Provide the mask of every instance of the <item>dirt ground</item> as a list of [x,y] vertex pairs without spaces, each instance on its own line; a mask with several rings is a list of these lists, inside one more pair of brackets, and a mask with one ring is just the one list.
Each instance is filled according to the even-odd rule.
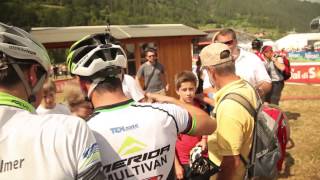
[[[280,174],[280,179],[301,180],[299,179],[312,180],[320,179],[320,137],[319,139],[320,131],[320,117],[319,119],[320,111],[320,86],[296,85],[286,85],[282,95],[283,99],[292,99],[290,100],[284,100],[280,102],[280,106],[286,113],[288,117],[291,128],[291,137],[295,145],[291,149],[287,150],[287,153],[284,171]],[[299,97],[298,100],[293,100],[292,97]],[[300,97],[303,97],[307,99],[301,99]]]

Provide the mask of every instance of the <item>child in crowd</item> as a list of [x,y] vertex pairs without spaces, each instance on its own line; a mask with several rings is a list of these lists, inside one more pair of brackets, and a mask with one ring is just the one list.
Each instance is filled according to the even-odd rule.
[[36,110],[37,113],[40,114],[65,114],[70,115],[71,113],[67,106],[59,103],[56,103],[56,87],[55,82],[50,79],[48,79],[43,86],[43,98],[41,103]]
[[[196,179],[194,178],[187,178],[186,176],[188,171],[190,171],[189,161],[190,153],[191,149],[198,145],[202,147],[203,151],[207,149],[207,136],[191,136],[184,134],[180,134],[176,143],[176,147],[175,166],[176,177],[178,180],[183,179]],[[197,88],[197,79],[195,75],[190,71],[184,71],[177,74],[175,78],[175,84],[176,92],[179,96],[180,101],[187,103],[195,105],[193,106],[201,107],[201,104],[195,99],[195,95]],[[209,178],[202,177],[198,179],[205,180]]]
[[83,119],[87,119],[92,113],[93,111],[93,107],[90,101],[86,100],[86,99],[81,89],[79,84],[75,82],[71,82],[67,84],[64,89],[64,96],[67,103],[72,114],[72,115],[77,116]]

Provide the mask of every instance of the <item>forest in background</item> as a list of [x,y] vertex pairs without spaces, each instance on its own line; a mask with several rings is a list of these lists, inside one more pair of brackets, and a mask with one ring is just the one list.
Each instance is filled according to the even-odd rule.
[[228,27],[240,28],[244,30],[253,31],[271,30],[278,33],[268,38],[273,38],[289,31],[302,32],[310,32],[309,24],[312,19],[320,15],[320,3],[316,3],[294,0],[2,0],[0,3],[1,12],[0,21],[22,27],[26,29],[33,27],[90,25],[101,25],[109,23],[116,25],[174,23],[180,23],[202,29]]

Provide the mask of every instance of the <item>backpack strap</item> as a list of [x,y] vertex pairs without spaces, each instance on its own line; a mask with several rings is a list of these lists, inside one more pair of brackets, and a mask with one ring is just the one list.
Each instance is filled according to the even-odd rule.
[[[217,107],[218,108],[220,103],[224,100],[226,99],[230,99],[237,102],[243,106],[249,113],[254,119],[254,128],[253,133],[255,137],[256,131],[255,133],[256,127],[255,129],[256,123],[256,121],[257,111],[247,99],[243,96],[237,93],[233,93],[233,92],[224,96],[220,102]],[[241,160],[244,164],[247,169],[250,168],[251,164],[251,163],[246,161],[244,157],[240,154],[239,155]],[[252,152],[248,153],[251,154]],[[215,116],[217,115],[215,114],[214,114]],[[255,141],[254,138],[253,141]]]
[[242,105],[250,114],[252,117],[256,117],[257,112],[256,110],[248,100],[243,96],[237,93],[230,93],[226,95],[225,95],[222,100],[226,99],[230,99],[235,101]]

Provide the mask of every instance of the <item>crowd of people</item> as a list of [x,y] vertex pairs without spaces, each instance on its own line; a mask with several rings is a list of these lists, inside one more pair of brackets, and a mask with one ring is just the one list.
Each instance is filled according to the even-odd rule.
[[[275,57],[271,46],[256,47],[256,54],[238,48],[236,35],[233,29],[223,29],[213,37],[212,43],[201,51],[197,69],[193,72],[186,70],[175,74],[175,87],[169,87],[164,66],[158,62],[156,49],[150,48],[145,49],[146,62],[140,67],[135,78],[125,74],[127,66],[127,56],[121,46],[108,42],[102,34],[96,34],[85,37],[71,46],[66,62],[66,67],[77,82],[68,83],[63,90],[66,104],[57,103],[55,82],[48,78],[50,71],[50,60],[45,48],[22,29],[0,23],[0,175],[0,179],[108,179],[112,180],[129,179],[143,179],[147,180],[160,179],[244,179],[246,166],[241,161],[242,156],[247,160],[253,140],[254,118],[247,110],[238,103],[228,99],[224,100],[224,96],[230,93],[237,93],[244,97],[257,109],[260,96],[266,103],[278,104],[284,84],[280,73],[284,67],[281,57]],[[201,156],[220,167],[218,173],[193,175],[192,152],[195,147],[201,147]],[[169,88],[175,88],[178,99],[165,95]]]

